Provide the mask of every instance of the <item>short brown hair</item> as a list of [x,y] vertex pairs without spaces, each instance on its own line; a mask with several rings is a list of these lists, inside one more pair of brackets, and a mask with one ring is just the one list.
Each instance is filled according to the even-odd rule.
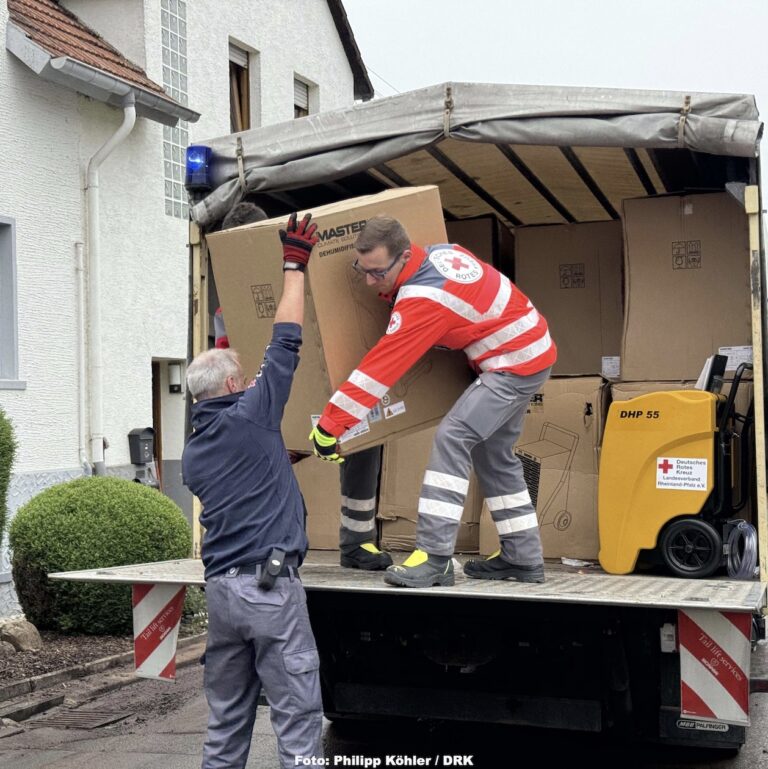
[[397,220],[391,217],[383,215],[377,215],[367,221],[361,233],[354,244],[354,248],[360,253],[366,253],[381,245],[385,245],[390,255],[394,257],[410,247],[410,239],[402,224]]
[[266,212],[260,207],[249,201],[241,201],[232,208],[224,218],[221,225],[221,229],[224,230],[264,220],[268,218]]

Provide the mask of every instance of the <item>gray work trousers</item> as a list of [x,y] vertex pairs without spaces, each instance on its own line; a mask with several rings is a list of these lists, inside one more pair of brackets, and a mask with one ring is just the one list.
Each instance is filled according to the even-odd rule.
[[350,454],[340,466],[341,512],[339,545],[342,550],[351,550],[365,543],[376,543],[376,520],[378,484],[381,461],[381,445]]
[[258,576],[227,573],[207,580],[206,591],[209,620],[205,658],[204,687],[209,709],[208,729],[203,754],[202,769],[242,769],[247,762],[260,692],[263,685],[271,711],[272,726],[277,737],[280,766],[284,769],[296,766],[295,757],[321,757],[322,706],[319,676],[319,658],[307,611],[305,591],[297,576],[277,578],[271,591],[258,588]]
[[519,437],[530,400],[547,380],[551,369],[529,376],[519,376],[505,372],[484,372],[471,384],[440,423],[434,441],[419,501],[416,547],[433,555],[452,555],[468,489],[470,472],[473,467],[500,538],[501,553],[506,560],[519,565],[535,565],[543,562],[542,550],[536,514],[527,489],[520,460],[512,452]]

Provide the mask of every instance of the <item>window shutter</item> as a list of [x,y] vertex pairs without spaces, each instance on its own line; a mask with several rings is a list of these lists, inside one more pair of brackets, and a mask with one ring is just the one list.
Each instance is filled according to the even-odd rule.
[[248,53],[231,43],[229,43],[229,60],[245,70],[248,66]]
[[302,109],[308,111],[309,105],[309,86],[305,83],[296,79],[294,81],[294,106]]

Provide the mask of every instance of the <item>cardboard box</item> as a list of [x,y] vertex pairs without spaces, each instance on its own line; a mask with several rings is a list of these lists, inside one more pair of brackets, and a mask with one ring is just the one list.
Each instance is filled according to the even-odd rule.
[[446,227],[448,242],[460,245],[467,249],[480,259],[491,264],[511,279],[514,279],[514,237],[510,232],[495,216],[491,215],[453,221],[446,221]]
[[624,200],[626,306],[621,366],[623,381],[695,380],[707,358],[721,347],[751,345],[750,263],[747,218],[743,209],[728,193],[689,195]]
[[517,228],[515,244],[515,282],[547,320],[551,334],[558,348],[558,359],[552,372],[558,375],[600,375],[602,368],[602,357],[620,355],[623,324],[622,301],[622,235],[620,222],[591,223]]
[[522,462],[527,485],[538,516],[545,558],[571,557],[585,559],[597,559],[599,551],[597,507],[598,449],[601,440],[608,400],[608,388],[599,377],[551,378],[531,403],[522,434],[514,450]]
[[[401,550],[412,550],[415,546],[416,527],[418,505],[424,473],[427,466],[435,432],[434,427],[391,442],[384,446],[379,494],[378,517],[382,520],[381,545],[382,549]],[[482,494],[474,475],[471,475],[463,517],[460,523],[455,549],[456,553],[476,553],[478,549],[478,527],[482,502]]]
[[[288,449],[307,450],[312,415],[319,415],[332,395],[384,333],[389,320],[390,309],[352,268],[353,244],[367,219],[377,213],[386,213],[401,221],[415,243],[437,243],[447,239],[437,187],[419,187],[393,190],[312,209],[313,220],[317,222],[320,239],[309,264],[301,362],[297,370],[281,426]],[[281,245],[277,231],[285,226],[285,216],[209,235],[207,239],[230,342],[239,352],[247,375],[258,372],[265,348],[271,338],[275,312],[283,282]],[[472,380],[463,352],[430,351],[395,385],[362,423],[342,437],[344,451],[356,451],[438,422]]]
[[310,549],[337,550],[339,546],[340,512],[341,502],[339,466],[335,464],[318,460],[314,457],[309,457],[292,466],[308,511],[306,528]]
[[499,550],[499,538],[497,529],[489,511],[487,505],[483,504],[481,514],[479,525],[479,543],[478,552],[484,556],[488,556]]

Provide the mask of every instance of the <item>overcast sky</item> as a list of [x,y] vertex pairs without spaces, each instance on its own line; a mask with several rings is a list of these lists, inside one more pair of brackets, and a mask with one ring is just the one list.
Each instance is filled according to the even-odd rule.
[[354,33],[378,97],[451,80],[529,84],[595,86],[750,93],[755,95],[762,116],[768,115],[768,0],[343,0]]

